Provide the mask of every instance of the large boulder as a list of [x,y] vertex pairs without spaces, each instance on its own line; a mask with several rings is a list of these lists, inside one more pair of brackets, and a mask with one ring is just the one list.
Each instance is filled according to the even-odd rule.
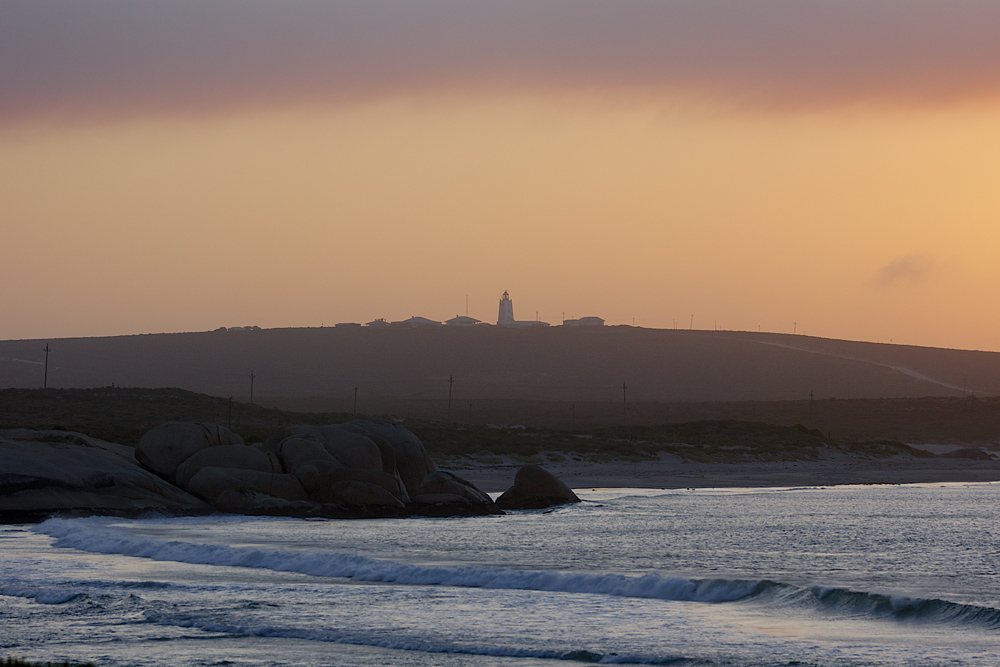
[[356,481],[344,480],[335,483],[325,488],[315,496],[314,500],[326,504],[337,504],[349,507],[380,507],[398,509],[403,509],[404,505],[401,501],[388,491],[379,485]]
[[381,487],[391,494],[403,504],[408,503],[410,499],[404,485],[398,478],[381,471],[351,468],[338,468],[319,474],[309,479],[305,485],[312,499],[317,500],[324,494],[326,489],[344,481],[352,481],[365,483]]
[[148,512],[166,512],[178,514],[202,514],[212,511],[204,502],[168,483],[139,465],[131,448],[75,433],[55,430],[37,431],[16,429],[0,431],[0,522],[38,521],[54,513],[81,515],[100,514],[119,516],[136,516]]
[[413,506],[417,514],[435,516],[476,515],[503,514],[503,512],[488,495],[471,483],[452,473],[444,471],[436,471],[424,477],[412,499]]
[[[285,472],[295,474],[298,469],[307,464],[321,462],[335,466],[342,465],[334,456],[329,453],[321,436],[314,433],[295,433],[285,438],[278,444],[277,455],[281,462]],[[317,468],[322,466],[313,465]]]
[[202,449],[194,454],[178,466],[176,473],[176,484],[182,488],[187,489],[191,478],[200,470],[205,467],[211,467],[234,468],[252,470],[268,473],[282,473],[282,468],[276,457],[267,454],[258,449],[243,445],[223,445]]
[[533,465],[524,465],[516,472],[514,485],[497,499],[496,504],[502,509],[538,509],[560,504],[580,502],[580,500],[570,488],[550,473],[540,467]]
[[352,429],[365,433],[369,438],[382,441],[393,450],[396,469],[409,494],[415,496],[420,483],[429,474],[439,470],[418,438],[410,431],[400,425],[385,421],[375,422],[364,420],[353,420],[340,426],[345,429]]
[[[384,470],[380,448],[369,438],[363,434],[344,429],[337,425],[320,426],[302,425],[286,426],[277,431],[261,445],[262,450],[276,452],[280,456],[290,438],[310,439],[324,448],[327,453],[341,463],[344,467],[377,470]],[[296,463],[305,463],[306,458],[297,459]],[[317,453],[318,449],[312,448],[312,452]]]
[[426,476],[421,482],[417,490],[417,496],[433,494],[453,494],[465,498],[471,503],[493,506],[494,502],[490,496],[479,489],[472,483],[452,473],[444,471],[437,471]]
[[137,461],[151,471],[169,481],[173,481],[180,464],[199,451],[211,447],[231,445],[244,445],[242,438],[225,427],[209,424],[182,422],[167,422],[151,429],[143,435],[135,449],[135,457]]
[[230,491],[253,491],[290,501],[303,501],[308,500],[307,494],[297,478],[289,474],[279,474],[235,468],[211,467],[203,467],[189,481],[189,491],[214,506],[218,505],[220,497]]
[[322,507],[316,503],[298,500],[294,501],[276,497],[246,488],[225,490],[215,500],[215,507],[220,511],[237,514],[258,515],[272,515],[306,517],[315,517],[321,514]]

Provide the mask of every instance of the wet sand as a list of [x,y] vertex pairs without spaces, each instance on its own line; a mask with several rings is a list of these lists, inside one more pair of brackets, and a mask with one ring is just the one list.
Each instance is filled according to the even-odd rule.
[[[599,488],[710,488],[823,486],[853,484],[890,484],[956,482],[985,482],[1000,481],[1000,460],[989,461],[949,458],[919,458],[899,456],[888,459],[870,459],[846,456],[817,461],[731,463],[716,464],[686,463],[676,458],[664,455],[658,460],[636,462],[628,461],[535,461],[574,489]],[[523,462],[505,458],[502,463],[485,464],[465,459],[455,459],[441,464],[442,469],[453,471],[488,492],[502,492],[512,484],[517,469]]]

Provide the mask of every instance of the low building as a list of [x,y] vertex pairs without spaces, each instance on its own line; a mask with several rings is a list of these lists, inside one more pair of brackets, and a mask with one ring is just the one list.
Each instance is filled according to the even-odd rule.
[[387,327],[391,324],[383,318],[379,318],[368,323],[364,326],[373,327]]
[[390,326],[397,327],[410,327],[433,326],[439,326],[443,323],[418,316],[414,316],[406,320],[392,322]]
[[590,316],[577,319],[568,319],[563,321],[563,326],[594,326],[603,327],[605,324],[605,320],[599,317],[593,316]]
[[445,325],[452,326],[474,326],[483,323],[479,320],[468,316],[457,316],[454,318],[450,319],[445,322]]

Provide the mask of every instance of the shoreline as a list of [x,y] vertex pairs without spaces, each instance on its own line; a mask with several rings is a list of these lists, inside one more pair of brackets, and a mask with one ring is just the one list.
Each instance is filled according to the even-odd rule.
[[[660,460],[636,461],[613,460],[609,461],[534,461],[574,489],[620,488],[672,489],[693,488],[745,488],[966,482],[1000,482],[1000,460],[975,460],[952,458],[918,458],[898,456],[887,459],[871,459],[848,457],[815,461],[752,462],[732,463],[685,463],[673,457],[662,456]],[[453,472],[488,493],[501,493],[513,484],[515,473],[522,463],[506,459],[501,463],[482,463],[463,458],[443,462],[441,469]]]

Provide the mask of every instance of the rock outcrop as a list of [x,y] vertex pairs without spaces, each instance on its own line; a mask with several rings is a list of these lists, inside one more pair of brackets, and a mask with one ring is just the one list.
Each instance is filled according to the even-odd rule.
[[395,469],[411,497],[417,495],[417,490],[424,477],[439,470],[418,438],[406,428],[389,422],[375,422],[364,420],[354,420],[340,426],[344,429],[350,429],[363,434],[373,441],[380,443],[383,449],[387,448],[392,451]]
[[218,425],[182,422],[167,422],[152,429],[144,434],[135,448],[135,459],[149,470],[173,483],[178,468],[183,462],[199,451],[211,447],[229,445],[244,445],[242,438],[228,429]]
[[102,514],[121,516],[136,516],[151,512],[165,512],[173,514],[204,514],[213,510],[209,505],[158,477],[139,465],[130,447],[109,443],[77,433],[56,430],[38,431],[17,429],[0,431],[0,522],[38,521],[56,513],[73,515]]
[[514,485],[500,496],[495,503],[502,509],[539,509],[562,504],[580,502],[580,500],[569,487],[546,470],[534,465],[524,465],[516,472]]
[[155,427],[144,435],[135,449],[63,431],[0,431],[0,521],[37,521],[54,513],[132,515],[153,511],[184,515],[214,511],[255,514],[351,518],[419,515],[428,516],[503,514],[488,495],[455,474],[439,471],[414,433],[396,424],[357,421],[337,425],[285,427],[262,444],[247,446],[233,431],[214,425],[172,422]]
[[441,515],[468,514],[472,515],[503,514],[502,510],[496,505],[490,496],[479,489],[473,484],[452,473],[444,471],[436,471],[426,476],[421,482],[413,499],[418,513],[432,515]]

